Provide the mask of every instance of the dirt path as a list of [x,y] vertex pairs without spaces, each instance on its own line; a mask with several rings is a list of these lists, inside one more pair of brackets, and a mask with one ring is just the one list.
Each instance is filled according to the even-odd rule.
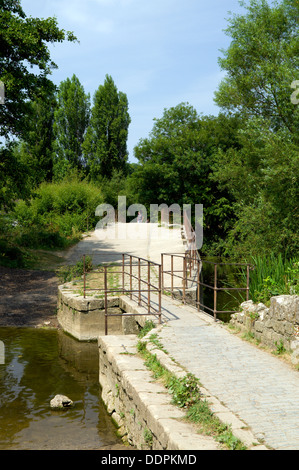
[[[139,256],[147,257],[153,261],[160,262],[161,253],[169,251],[174,252],[180,252],[184,251],[180,230],[175,234],[166,229],[149,227],[152,224],[144,224],[143,229],[150,230],[150,237],[146,231],[146,236],[136,239],[130,234],[126,236],[114,237],[109,234],[92,232],[83,237],[83,240],[65,252],[48,252],[40,250],[34,253],[38,255],[38,263],[35,270],[19,269],[13,269],[0,266],[0,326],[39,327],[59,327],[56,314],[57,302],[57,288],[60,281],[54,271],[61,265],[74,264],[83,257],[83,253],[91,256],[95,265],[103,261],[120,261],[124,252]],[[130,224],[123,224],[126,230],[136,230],[136,223],[132,228]],[[154,236],[154,229],[158,231],[158,236]],[[122,225],[120,230],[124,230]]]
[[56,316],[58,278],[53,271],[13,269],[0,266],[0,326],[39,327],[46,326],[58,328],[58,324]]

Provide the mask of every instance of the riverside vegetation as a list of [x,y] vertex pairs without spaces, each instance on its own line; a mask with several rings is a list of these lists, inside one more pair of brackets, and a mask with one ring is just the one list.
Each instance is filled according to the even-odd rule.
[[[128,162],[127,141],[130,120],[126,94],[118,89],[110,75],[96,90],[92,101],[75,75],[62,81],[57,88],[50,80],[52,63],[47,43],[78,40],[74,34],[60,29],[54,17],[43,20],[27,18],[20,1],[7,0],[0,8],[1,23],[7,26],[0,31],[2,43],[8,45],[0,59],[0,80],[5,86],[5,102],[0,107],[1,158],[0,171],[0,264],[17,268],[34,266],[40,249],[52,250],[65,248],[77,242],[84,232],[93,229],[98,221],[95,215],[96,206],[105,202],[116,207],[118,195],[125,195],[128,205],[139,203],[149,209],[150,204],[204,204],[202,255],[253,263],[257,267],[251,274],[251,298],[267,302],[271,296],[281,293],[298,293],[298,244],[299,106],[291,101],[292,83],[298,73],[299,57],[298,4],[290,0],[281,0],[271,5],[265,0],[248,0],[241,15],[230,15],[226,32],[231,42],[219,59],[220,68],[227,74],[215,92],[215,101],[221,112],[216,116],[204,116],[189,103],[180,103],[164,111],[161,117],[156,118],[150,135],[139,140],[134,149],[136,164]],[[30,73],[23,65],[25,59],[36,68]]]
[[[118,195],[126,195],[128,205],[139,202],[148,209],[151,203],[166,204],[203,204],[204,210],[202,255],[253,263],[256,269],[250,272],[250,299],[267,303],[271,296],[279,294],[298,294],[298,244],[299,106],[291,102],[292,83],[298,75],[299,61],[299,5],[292,0],[278,0],[275,4],[262,0],[248,0],[241,15],[230,15],[226,32],[231,42],[218,61],[226,75],[215,92],[215,101],[221,112],[216,116],[204,116],[189,103],[179,103],[156,117],[151,133],[137,142],[133,152],[137,163],[129,163],[127,140],[130,120],[127,95],[119,90],[109,74],[95,92],[92,102],[76,76],[66,77],[57,88],[49,78],[53,67],[48,44],[77,40],[74,34],[59,28],[56,18],[27,18],[19,0],[7,0],[0,6],[1,43],[5,45],[0,60],[0,80],[5,86],[5,103],[0,106],[0,227],[0,264],[13,268],[34,268],[39,260],[39,250],[53,251],[67,248],[81,239],[82,233],[94,229],[97,222],[94,209],[103,202],[116,206]],[[181,380],[170,375],[153,355],[149,355],[140,337],[139,351],[157,379],[162,381],[172,394],[175,403],[186,410],[186,418],[197,424],[199,430],[213,435],[230,449],[243,449],[242,443],[233,436],[229,427],[215,419],[199,390],[200,383],[190,374]],[[61,269],[58,274],[64,282],[82,274],[82,260],[75,267]],[[150,445],[151,436],[148,431],[144,437]],[[157,344],[157,337],[152,333],[151,340]]]

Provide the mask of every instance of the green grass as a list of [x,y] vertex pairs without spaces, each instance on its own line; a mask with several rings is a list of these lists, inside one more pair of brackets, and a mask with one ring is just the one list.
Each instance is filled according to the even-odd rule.
[[267,257],[261,256],[253,257],[251,261],[256,268],[250,272],[250,293],[249,298],[256,302],[262,302],[267,304],[272,296],[279,295],[290,295],[299,294],[299,263],[298,259],[285,259],[280,255],[276,256],[272,255]]
[[[83,275],[84,271],[84,261],[82,257],[74,266],[70,265],[62,266],[57,270],[57,274],[60,282],[63,283],[69,282],[77,278],[79,278]],[[89,272],[93,269],[91,257],[87,256],[85,258],[85,272]]]
[[141,329],[138,335],[139,338],[142,338],[147,335],[147,333],[151,331],[155,326],[154,322],[151,320],[146,320],[144,327]]
[[[271,297],[278,295],[299,295],[299,263],[298,258],[288,259],[280,255],[273,255],[269,256],[254,256],[244,262],[254,266],[254,268],[249,270],[249,299],[256,303],[262,302],[269,307]],[[224,281],[222,278],[223,287],[246,287],[246,279],[247,275],[246,268],[240,267],[235,273],[231,273]],[[245,299],[245,294],[239,294],[233,291],[226,290],[225,292],[229,300],[223,307],[224,310],[234,310],[238,311],[240,305]]]

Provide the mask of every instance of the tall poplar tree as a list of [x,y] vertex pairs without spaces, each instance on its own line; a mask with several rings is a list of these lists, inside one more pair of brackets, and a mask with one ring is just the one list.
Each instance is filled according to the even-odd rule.
[[85,168],[85,164],[82,152],[82,145],[89,122],[90,114],[90,99],[89,94],[85,94],[84,89],[78,78],[74,74],[71,79],[68,78],[60,83],[59,89],[57,95],[57,107],[54,114],[54,129],[55,141],[54,148],[56,153],[55,162],[56,177],[59,172],[61,177],[63,174],[67,168],[73,168],[80,169]]
[[91,112],[90,124],[88,128],[83,146],[84,154],[89,172],[91,178],[95,180],[99,177],[104,177],[111,178],[114,170],[125,171],[128,156],[127,147],[128,128],[130,123],[130,117],[128,111],[128,102],[126,94],[119,92],[111,76],[106,75],[104,84],[100,85],[94,96],[93,105]]

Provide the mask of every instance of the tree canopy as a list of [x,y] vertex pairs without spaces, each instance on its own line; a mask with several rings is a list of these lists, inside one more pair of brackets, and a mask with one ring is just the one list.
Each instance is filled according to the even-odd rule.
[[[0,105],[1,136],[7,138],[6,145],[0,149],[0,224],[18,199],[17,209],[11,213],[23,223],[15,231],[25,230],[33,246],[38,238],[56,237],[60,231],[71,238],[72,229],[83,230],[87,227],[95,203],[104,202],[116,205],[118,195],[126,195],[128,201],[149,206],[153,204],[203,205],[204,227],[203,254],[246,258],[254,254],[266,256],[273,254],[290,258],[298,253],[299,106],[298,102],[299,64],[299,6],[297,0],[282,0],[270,3],[265,0],[250,0],[242,2],[244,13],[230,16],[226,33],[232,39],[227,49],[222,51],[219,63],[226,75],[215,92],[215,100],[219,107],[218,116],[203,116],[190,103],[180,103],[164,110],[162,116],[155,118],[151,132],[137,143],[134,149],[137,164],[128,163],[127,139],[130,119],[127,95],[118,90],[111,76],[107,75],[94,94],[92,102],[75,75],[63,81],[57,89],[48,77],[56,65],[51,60],[47,44],[66,40],[75,41],[74,35],[58,28],[56,19],[27,18],[18,1],[2,0],[0,12],[0,82],[5,84],[5,103]],[[26,219],[31,220],[31,225],[26,229]],[[35,238],[34,230],[43,236]],[[73,180],[70,185],[65,178]]]
[[65,41],[76,41],[74,34],[59,28],[56,18],[43,19],[27,17],[22,8],[19,0],[6,0],[1,2],[0,15],[1,28],[0,33],[0,79],[5,87],[5,103],[0,106],[0,135],[5,137],[14,136],[22,136],[26,126],[26,117],[30,109],[29,101],[37,96],[42,90],[53,91],[54,86],[48,76],[57,65],[51,60],[48,44]]
[[90,114],[90,99],[89,95],[85,94],[84,89],[77,77],[74,74],[71,79],[68,78],[60,83],[57,95],[57,105],[54,114],[54,121],[53,128],[55,139],[54,147],[55,153],[55,167],[56,173],[60,173],[62,177],[66,174],[64,169],[75,168],[80,169],[85,168],[82,145],[84,141],[89,122]]
[[99,176],[111,178],[114,170],[125,171],[128,157],[127,146],[128,128],[131,121],[128,110],[128,102],[126,94],[118,91],[116,86],[111,76],[106,75],[104,84],[100,85],[94,96],[91,112],[90,124],[87,130],[86,137],[83,146],[83,152],[91,178],[96,180]]
[[[36,147],[40,144],[37,139],[33,143],[33,133],[37,134],[46,133],[45,129],[41,132],[36,129],[42,123],[33,124],[32,117],[37,112],[42,100],[44,103],[54,92],[56,87],[48,77],[56,65],[51,59],[48,44],[67,40],[72,42],[76,40],[74,34],[59,28],[55,18],[42,19],[27,17],[22,8],[19,0],[5,0],[1,2],[0,15],[1,28],[0,33],[0,81],[5,87],[5,100],[0,106],[0,136],[8,141],[17,138],[27,140],[30,148],[28,153],[33,152],[33,159],[42,157]],[[24,164],[24,159],[19,159],[15,153],[15,145],[9,143],[4,147],[0,148],[1,160],[0,201],[0,208],[10,207],[17,196],[24,194],[24,185],[28,174],[33,169]],[[44,176],[48,177],[48,171],[51,171],[48,155],[43,155],[47,162],[44,167],[48,167]],[[22,168],[23,177],[19,177]]]
[[212,116],[200,117],[194,108],[188,103],[181,103],[175,107],[164,110],[164,114],[160,119],[156,119],[149,138],[141,139],[138,145],[134,148],[135,157],[139,160],[140,164],[130,178],[141,203],[148,206],[152,203],[172,205],[177,204],[181,207],[185,204],[204,204],[204,236],[211,241],[220,235],[224,236],[228,224],[224,221],[232,215],[227,190],[220,191],[215,183],[210,180],[210,176],[214,159],[214,153],[219,149],[225,150],[232,147],[238,147],[238,142],[234,136],[240,124],[238,118],[230,118],[222,115],[217,118]]
[[298,143],[299,115],[299,108],[294,106],[291,100],[292,89],[291,85],[298,75],[299,63],[299,14],[298,3],[291,0],[284,0],[271,7],[266,0],[251,0],[248,5],[242,2],[247,11],[245,14],[231,16],[226,32],[231,38],[231,43],[227,50],[222,50],[223,56],[219,60],[220,66],[227,74],[215,95],[216,103],[225,110],[236,112],[241,112],[248,117],[261,117],[269,122],[270,127],[275,130],[285,127]]
[[242,15],[235,15],[230,19],[227,33],[233,38],[230,45],[220,60],[220,66],[228,73],[216,93],[216,101],[223,110],[232,113],[240,113],[244,120],[244,125],[237,135],[242,149],[230,149],[226,152],[219,151],[215,159],[212,179],[234,196],[234,211],[236,215],[236,221],[226,241],[226,252],[231,253],[235,251],[239,256],[245,253],[266,254],[273,253],[291,256],[299,252],[298,227],[299,125],[299,107],[292,99],[293,82],[298,75],[299,65],[299,10],[298,3],[291,0],[284,0],[271,6],[264,0],[251,0],[246,7],[247,12]]

